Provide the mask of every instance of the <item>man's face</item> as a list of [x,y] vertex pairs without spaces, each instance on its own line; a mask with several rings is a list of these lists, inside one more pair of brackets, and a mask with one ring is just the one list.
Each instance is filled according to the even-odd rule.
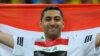
[[60,33],[63,27],[63,17],[61,15],[60,11],[56,10],[49,10],[45,12],[41,22],[41,25],[46,35],[51,36],[56,36],[60,35]]

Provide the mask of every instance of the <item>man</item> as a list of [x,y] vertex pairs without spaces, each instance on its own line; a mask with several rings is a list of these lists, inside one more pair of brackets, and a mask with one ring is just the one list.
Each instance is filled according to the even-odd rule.
[[[20,37],[18,36],[14,36],[7,33],[5,33],[1,31],[0,32],[0,43],[2,43],[9,46],[10,47],[14,48],[14,50],[13,54],[16,55],[32,56],[94,56],[95,52],[95,46],[100,46],[100,33],[96,34],[90,34],[92,33],[88,34],[90,33],[85,34],[81,33],[82,34],[75,36],[77,35],[73,36],[75,35],[69,35],[69,36],[64,38],[62,37],[61,36],[61,32],[64,27],[64,17],[62,11],[57,7],[56,7],[50,6],[52,7],[48,7],[44,9],[41,16],[41,20],[40,25],[42,29],[43,27],[44,33],[45,38],[39,39],[41,40],[36,40],[36,38],[32,38],[35,36],[34,35],[30,37],[29,36],[25,36],[28,38],[26,39],[21,36]],[[18,52],[22,52],[21,54]],[[21,49],[20,50],[20,51],[17,50]]]

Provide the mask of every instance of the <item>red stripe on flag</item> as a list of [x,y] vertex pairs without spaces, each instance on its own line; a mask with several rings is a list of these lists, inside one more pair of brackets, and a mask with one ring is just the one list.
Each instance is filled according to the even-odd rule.
[[35,45],[46,47],[49,47],[57,45],[68,45],[69,39],[58,39],[53,41],[48,41],[42,42],[44,41],[39,41],[35,42]]
[[[47,6],[49,5],[41,5],[41,8],[40,5],[12,5],[14,4],[10,5],[2,5],[4,4],[0,5],[0,23],[1,23],[13,26],[19,28],[27,30],[38,31],[42,31],[42,29],[40,27],[40,23],[41,13],[43,9]],[[63,31],[70,31],[77,30],[81,30],[89,28],[99,27],[100,25],[100,5],[52,5],[55,6],[59,6],[63,12],[64,14],[65,27],[64,27]]]

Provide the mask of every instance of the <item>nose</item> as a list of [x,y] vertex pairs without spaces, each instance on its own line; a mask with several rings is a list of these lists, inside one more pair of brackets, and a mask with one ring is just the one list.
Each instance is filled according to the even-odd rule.
[[55,25],[55,23],[56,23],[54,19],[52,19],[50,23],[51,25]]

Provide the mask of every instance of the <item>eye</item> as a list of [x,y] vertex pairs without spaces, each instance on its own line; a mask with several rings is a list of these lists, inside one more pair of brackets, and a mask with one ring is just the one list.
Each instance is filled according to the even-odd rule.
[[57,16],[55,16],[54,19],[56,21],[60,21],[61,19],[61,17]]
[[50,21],[51,19],[50,15],[49,17],[48,15],[45,19],[45,21]]

